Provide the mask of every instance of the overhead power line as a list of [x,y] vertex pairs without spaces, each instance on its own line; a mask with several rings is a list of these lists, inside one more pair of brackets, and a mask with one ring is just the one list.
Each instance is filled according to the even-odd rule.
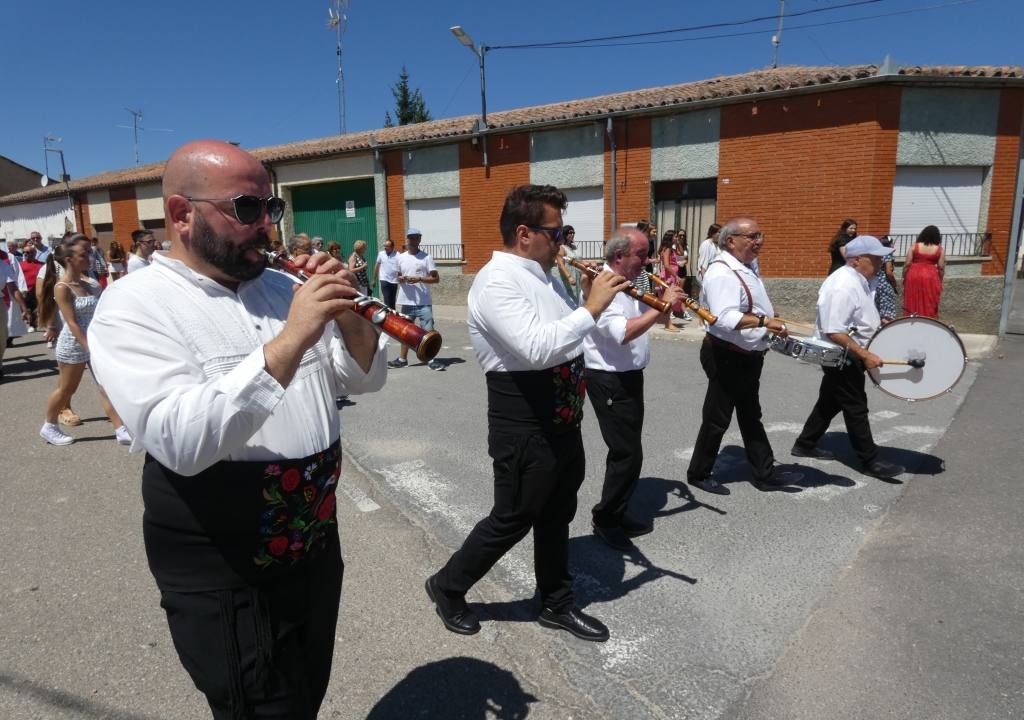
[[[705,40],[758,35],[770,32],[770,28],[757,30],[722,33],[682,38],[655,40],[641,40],[630,42],[606,42],[583,45],[547,44],[512,46],[489,46],[487,50],[504,49],[531,49],[554,50],[577,49],[684,43]],[[928,11],[974,3],[979,0],[954,0],[956,1],[858,17],[798,25],[787,25],[787,31],[837,25]],[[787,18],[793,17],[787,13]],[[777,16],[769,18],[775,20]]]
[[[753,23],[777,19],[777,13],[748,19],[733,21],[727,21],[662,30],[570,40],[554,41],[538,43],[488,46],[488,50],[507,49],[534,49],[556,47],[568,47],[613,40],[622,40],[719,28],[740,26]],[[885,0],[855,0],[854,2],[788,13],[786,17],[790,18],[847,8],[879,3]]]

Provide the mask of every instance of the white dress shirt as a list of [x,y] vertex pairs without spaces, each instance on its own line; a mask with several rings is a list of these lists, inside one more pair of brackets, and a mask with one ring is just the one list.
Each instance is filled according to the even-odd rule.
[[143,258],[135,253],[130,253],[128,257],[127,266],[127,273],[143,269],[151,264],[153,255],[148,259]]
[[718,256],[720,251],[716,243],[710,239],[705,239],[699,247],[698,256],[698,275],[702,278],[708,267]]
[[147,272],[130,274],[103,293],[88,331],[93,370],[134,438],[132,451],[146,450],[166,467],[181,475],[194,475],[221,460],[257,461],[301,458],[323,450],[340,436],[340,418],[335,405],[336,395],[369,392],[382,388],[386,377],[386,336],[382,336],[368,373],[363,371],[347,351],[335,322],[328,325],[321,340],[306,352],[287,389],[265,371],[264,344],[281,334],[291,301],[293,280],[270,269],[254,280],[240,283],[237,293],[167,257],[156,256]]
[[[722,251],[715,262],[711,263],[705,273],[700,295],[701,302],[718,318],[716,323],[707,329],[710,334],[748,351],[759,351],[767,349],[767,329],[758,327],[741,330],[734,329],[745,313],[762,314],[769,318],[774,317],[774,309],[762,283],[755,271],[738,260],[730,252]],[[753,309],[749,308],[748,296],[736,273],[742,277],[753,301]]]
[[874,299],[874,292],[867,278],[852,267],[847,265],[838,269],[827,278],[820,288],[816,308],[816,336],[829,341],[828,334],[836,333],[847,334],[851,327],[857,329],[852,338],[864,347],[878,329],[881,321]]
[[390,257],[385,250],[381,250],[378,254],[377,261],[379,264],[379,279],[396,285],[398,272],[398,259],[399,253],[393,251]]
[[502,251],[494,251],[492,258],[477,274],[468,295],[468,325],[470,340],[483,371],[518,371],[541,370],[566,362],[580,355],[582,341],[596,326],[594,319],[586,308],[571,309],[571,301],[536,261]]
[[[646,306],[641,307],[641,303],[624,292],[619,292],[608,307],[597,320],[596,329],[585,337],[583,343],[585,365],[588,369],[615,372],[622,372],[645,369],[650,360],[650,341],[648,333],[644,333],[630,342],[623,344],[628,321],[645,313]],[[611,271],[610,267],[606,264],[603,269]]]
[[[430,254],[420,250],[415,255],[405,251],[399,255],[397,263],[399,274],[407,276],[429,277],[430,273],[436,271],[435,261]],[[432,305],[430,285],[418,281],[418,283],[400,283],[398,288],[396,301],[398,305]]]

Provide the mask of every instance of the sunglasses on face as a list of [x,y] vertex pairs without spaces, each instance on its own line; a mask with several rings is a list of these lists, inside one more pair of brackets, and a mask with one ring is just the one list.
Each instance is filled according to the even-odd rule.
[[566,237],[563,226],[555,227],[533,226],[526,225],[528,228],[536,232],[541,232],[547,235],[552,242],[558,243],[563,242]]
[[283,216],[286,204],[284,200],[275,196],[270,196],[265,198],[253,195],[240,195],[232,198],[220,199],[201,198],[186,196],[186,199],[192,202],[209,202],[219,207],[226,203],[231,203],[235,216],[241,224],[248,225],[253,224],[261,220],[265,212],[269,214],[272,223],[278,223]]

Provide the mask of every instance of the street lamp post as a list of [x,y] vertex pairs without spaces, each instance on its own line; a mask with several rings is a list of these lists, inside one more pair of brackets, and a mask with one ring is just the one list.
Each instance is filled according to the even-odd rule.
[[480,128],[484,167],[488,167],[487,141],[485,132],[487,128],[486,95],[485,66],[485,57],[489,47],[483,44],[477,45],[461,26],[456,25],[449,29],[459,42],[470,50],[478,58],[480,77],[481,105],[481,115]]

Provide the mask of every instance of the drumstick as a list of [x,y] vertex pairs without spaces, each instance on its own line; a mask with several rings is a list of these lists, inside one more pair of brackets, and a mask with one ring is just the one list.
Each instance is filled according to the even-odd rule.
[[[692,310],[702,319],[710,325],[714,325],[717,321],[717,317],[704,308],[696,301],[688,295],[683,292],[683,301],[684,305]],[[659,286],[667,289],[670,285],[659,276],[652,273],[648,273],[648,277]]]
[[813,331],[815,326],[811,324],[801,322],[787,319],[778,316],[774,318],[787,325],[792,325],[803,328],[808,329]]
[[883,365],[906,365],[915,368],[923,368],[925,365],[925,360],[922,358],[909,358],[905,360],[882,360]]

